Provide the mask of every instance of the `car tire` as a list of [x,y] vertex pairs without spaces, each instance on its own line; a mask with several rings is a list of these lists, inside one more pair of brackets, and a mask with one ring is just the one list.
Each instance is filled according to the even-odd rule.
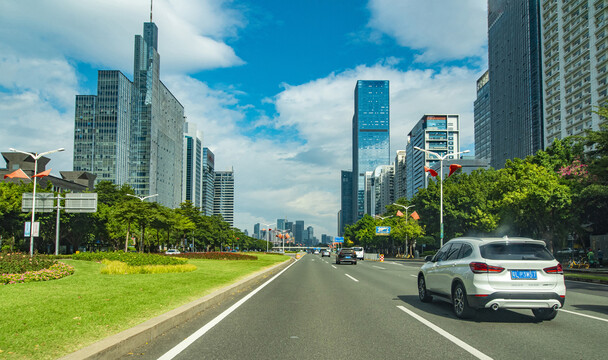
[[537,309],[532,309],[532,311],[536,320],[541,321],[549,321],[553,319],[557,316],[558,311],[557,309],[549,308],[539,308]]
[[351,264],[357,265],[356,264],[358,263],[356,261]]
[[338,260],[336,260],[336,264],[340,265],[340,261]]
[[453,308],[455,315],[459,318],[465,319],[473,317],[475,311],[469,305],[467,299],[467,294],[463,284],[459,282],[453,287],[452,298],[452,302]]
[[423,275],[418,276],[418,289],[420,301],[423,302],[427,303],[432,301],[432,297],[428,292],[426,288],[426,283]]

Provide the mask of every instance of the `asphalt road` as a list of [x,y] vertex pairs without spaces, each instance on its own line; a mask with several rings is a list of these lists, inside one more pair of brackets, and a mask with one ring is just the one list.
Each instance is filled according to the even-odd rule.
[[405,359],[608,359],[608,285],[567,281],[566,305],[553,321],[536,322],[530,310],[481,311],[473,320],[457,320],[448,304],[436,301],[429,304],[420,302],[417,295],[416,276],[419,264],[395,261],[379,262],[359,261],[357,265],[336,265],[332,260],[315,255],[306,255],[264,286],[206,312],[148,344],[125,355],[126,359]]

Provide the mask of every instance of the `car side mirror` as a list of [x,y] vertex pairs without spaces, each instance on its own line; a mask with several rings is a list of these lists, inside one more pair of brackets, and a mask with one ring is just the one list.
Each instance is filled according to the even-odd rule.
[[433,257],[431,255],[427,255],[424,260],[426,262],[431,262]]

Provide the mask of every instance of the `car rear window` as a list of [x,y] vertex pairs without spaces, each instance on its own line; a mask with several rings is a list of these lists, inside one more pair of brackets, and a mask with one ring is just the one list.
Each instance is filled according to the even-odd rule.
[[361,247],[356,247],[352,249],[355,251],[363,251],[363,248]]
[[480,253],[483,258],[494,260],[553,260],[554,258],[544,245],[528,243],[492,243],[480,247]]

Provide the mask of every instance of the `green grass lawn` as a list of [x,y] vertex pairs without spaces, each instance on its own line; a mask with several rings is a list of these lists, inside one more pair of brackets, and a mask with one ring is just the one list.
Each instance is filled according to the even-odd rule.
[[70,260],[63,261],[75,267],[75,274],[62,279],[43,282],[33,282],[0,286],[0,358],[15,359],[54,359],[77,350],[101,339],[124,330],[201,297],[256,271],[288,259],[288,256],[257,254],[259,260],[188,260],[198,267],[196,271],[185,273],[122,275],[102,275],[100,271],[102,264],[93,262]]

